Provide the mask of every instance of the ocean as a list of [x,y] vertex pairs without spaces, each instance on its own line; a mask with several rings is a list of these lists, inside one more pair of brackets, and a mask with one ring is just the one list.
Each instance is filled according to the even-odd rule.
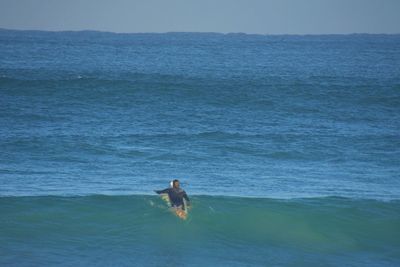
[[[0,30],[0,266],[368,266],[400,266],[400,35],[264,35],[203,33],[144,33],[128,34],[90,31],[59,32]],[[179,179],[193,205],[186,222],[172,215],[165,204],[153,191],[168,187],[171,179]]]

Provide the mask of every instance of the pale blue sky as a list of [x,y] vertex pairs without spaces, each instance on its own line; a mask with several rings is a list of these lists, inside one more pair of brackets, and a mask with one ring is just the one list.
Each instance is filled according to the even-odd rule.
[[60,30],[97,30],[119,32],[160,32],[179,31],[202,32],[237,32],[271,34],[318,34],[341,33],[400,33],[400,0],[197,0],[98,0],[0,0],[0,28],[17,29]]

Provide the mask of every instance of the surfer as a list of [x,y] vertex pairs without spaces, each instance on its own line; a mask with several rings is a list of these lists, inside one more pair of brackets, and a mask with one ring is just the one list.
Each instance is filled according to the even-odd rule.
[[172,181],[172,187],[162,190],[156,190],[155,192],[158,194],[168,194],[171,204],[172,207],[177,208],[184,210],[185,210],[185,204],[183,199],[185,199],[188,206],[190,206],[190,201],[185,191],[181,188],[180,189],[180,184],[179,180],[176,179]]

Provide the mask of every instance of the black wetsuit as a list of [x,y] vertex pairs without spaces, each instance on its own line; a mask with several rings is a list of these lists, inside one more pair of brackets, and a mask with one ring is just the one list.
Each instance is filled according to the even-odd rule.
[[169,198],[171,202],[172,207],[182,207],[182,209],[185,209],[185,204],[184,206],[183,197],[187,202],[191,202],[190,201],[185,191],[180,188],[167,188],[167,189],[155,191],[157,194],[161,194],[165,193],[168,194]]

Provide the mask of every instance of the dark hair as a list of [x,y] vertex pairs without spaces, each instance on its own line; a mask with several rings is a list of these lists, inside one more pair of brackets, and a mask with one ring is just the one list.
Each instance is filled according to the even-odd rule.
[[173,187],[177,181],[178,182],[180,181],[178,179],[174,179],[173,182]]

